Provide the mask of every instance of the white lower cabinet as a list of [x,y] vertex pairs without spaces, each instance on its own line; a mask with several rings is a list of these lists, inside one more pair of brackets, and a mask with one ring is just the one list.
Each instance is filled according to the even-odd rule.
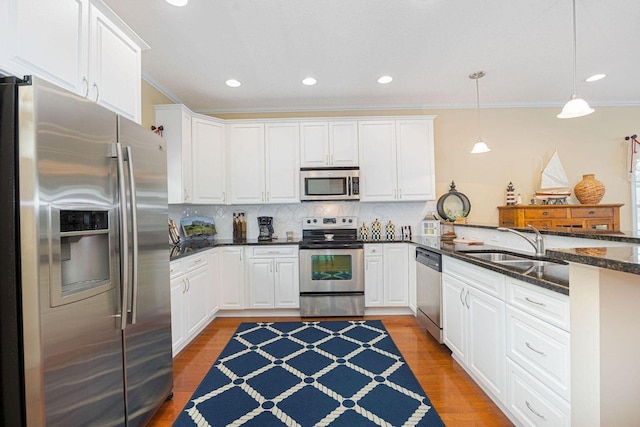
[[499,406],[505,409],[508,416],[519,426],[570,426],[570,360],[569,297],[565,295],[449,257],[443,257],[443,330],[444,342],[451,350],[454,357]]
[[260,246],[247,248],[248,253],[247,268],[247,278],[249,302],[247,308],[299,308],[299,263],[297,246]]
[[569,297],[513,278],[508,278],[506,330],[507,340],[506,349],[508,372],[508,392],[507,405],[509,410],[522,425],[539,426],[571,426],[570,387],[571,382],[570,370]]
[[220,286],[220,309],[244,309],[245,302],[244,291],[244,247],[225,247],[219,248],[220,276],[219,274]]
[[377,243],[364,245],[365,275],[365,307],[409,307],[409,264],[408,245],[404,243]]
[[209,256],[206,252],[171,262],[170,272],[171,278],[170,286],[171,290],[172,332],[172,347],[174,356],[194,337],[205,327],[210,318],[210,312],[208,304],[208,288],[211,284],[210,277]]
[[493,289],[498,296],[504,296],[504,277],[479,267],[445,257],[443,263],[443,336],[445,344],[451,349],[456,359],[493,398],[504,403],[506,388],[505,346],[505,304],[503,299],[489,294],[483,289]]

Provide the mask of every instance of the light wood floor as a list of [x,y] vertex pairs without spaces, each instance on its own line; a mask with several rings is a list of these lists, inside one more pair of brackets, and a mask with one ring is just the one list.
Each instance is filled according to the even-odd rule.
[[[365,319],[381,319],[383,323],[444,422],[448,427],[467,426],[479,426],[496,427],[513,425],[464,371],[450,356],[450,351],[444,346],[439,344],[419,326],[413,316],[382,316],[380,317],[365,317]],[[170,427],[241,322],[264,321],[291,321],[302,320],[298,318],[217,318],[186,348],[174,358],[174,396],[172,401],[165,402],[148,426],[152,427]],[[321,320],[316,318],[303,320]]]

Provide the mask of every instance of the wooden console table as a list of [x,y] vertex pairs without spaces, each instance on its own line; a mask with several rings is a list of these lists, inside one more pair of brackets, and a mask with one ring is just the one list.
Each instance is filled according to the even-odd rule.
[[565,228],[594,229],[600,230],[620,231],[620,221],[619,208],[624,204],[599,204],[597,205],[531,205],[499,206],[499,226],[506,227],[525,228],[529,223],[538,229]]

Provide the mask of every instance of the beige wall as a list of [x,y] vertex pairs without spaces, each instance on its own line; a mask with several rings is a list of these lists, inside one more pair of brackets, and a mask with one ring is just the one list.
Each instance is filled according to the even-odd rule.
[[[476,224],[497,225],[498,217],[497,206],[504,204],[506,187],[511,181],[526,204],[539,185],[541,169],[557,148],[572,187],[581,180],[583,174],[592,173],[605,184],[607,191],[601,203],[623,203],[621,210],[621,229],[631,230],[631,188],[626,174],[627,160],[627,143],[624,136],[639,132],[640,107],[596,107],[595,114],[577,119],[556,119],[559,108],[482,108],[481,113],[482,137],[493,151],[475,156],[469,153],[478,136],[476,109],[424,109],[380,111],[296,112],[286,113],[218,114],[214,116],[225,119],[362,116],[420,114],[438,115],[435,121],[435,148],[437,196],[447,193],[451,180],[455,181],[457,189],[468,196],[472,205],[469,221]],[[573,196],[569,203],[579,203]],[[153,113],[152,103],[146,108]],[[147,100],[143,90],[143,103]],[[154,103],[167,103],[166,99]]]
[[155,114],[153,106],[160,104],[170,104],[175,103],[143,79],[142,78],[142,118],[141,123],[144,128],[149,129],[152,125],[156,125],[155,120]]

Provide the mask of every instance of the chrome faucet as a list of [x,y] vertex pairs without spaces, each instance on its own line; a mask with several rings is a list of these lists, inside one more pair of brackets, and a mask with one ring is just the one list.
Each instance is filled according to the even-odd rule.
[[516,230],[502,227],[498,227],[497,230],[511,232],[523,238],[530,244],[534,247],[535,251],[535,255],[539,257],[545,256],[545,251],[543,237],[539,231],[535,227],[528,223],[527,227],[531,228],[536,234],[535,238],[533,239],[522,233]]

